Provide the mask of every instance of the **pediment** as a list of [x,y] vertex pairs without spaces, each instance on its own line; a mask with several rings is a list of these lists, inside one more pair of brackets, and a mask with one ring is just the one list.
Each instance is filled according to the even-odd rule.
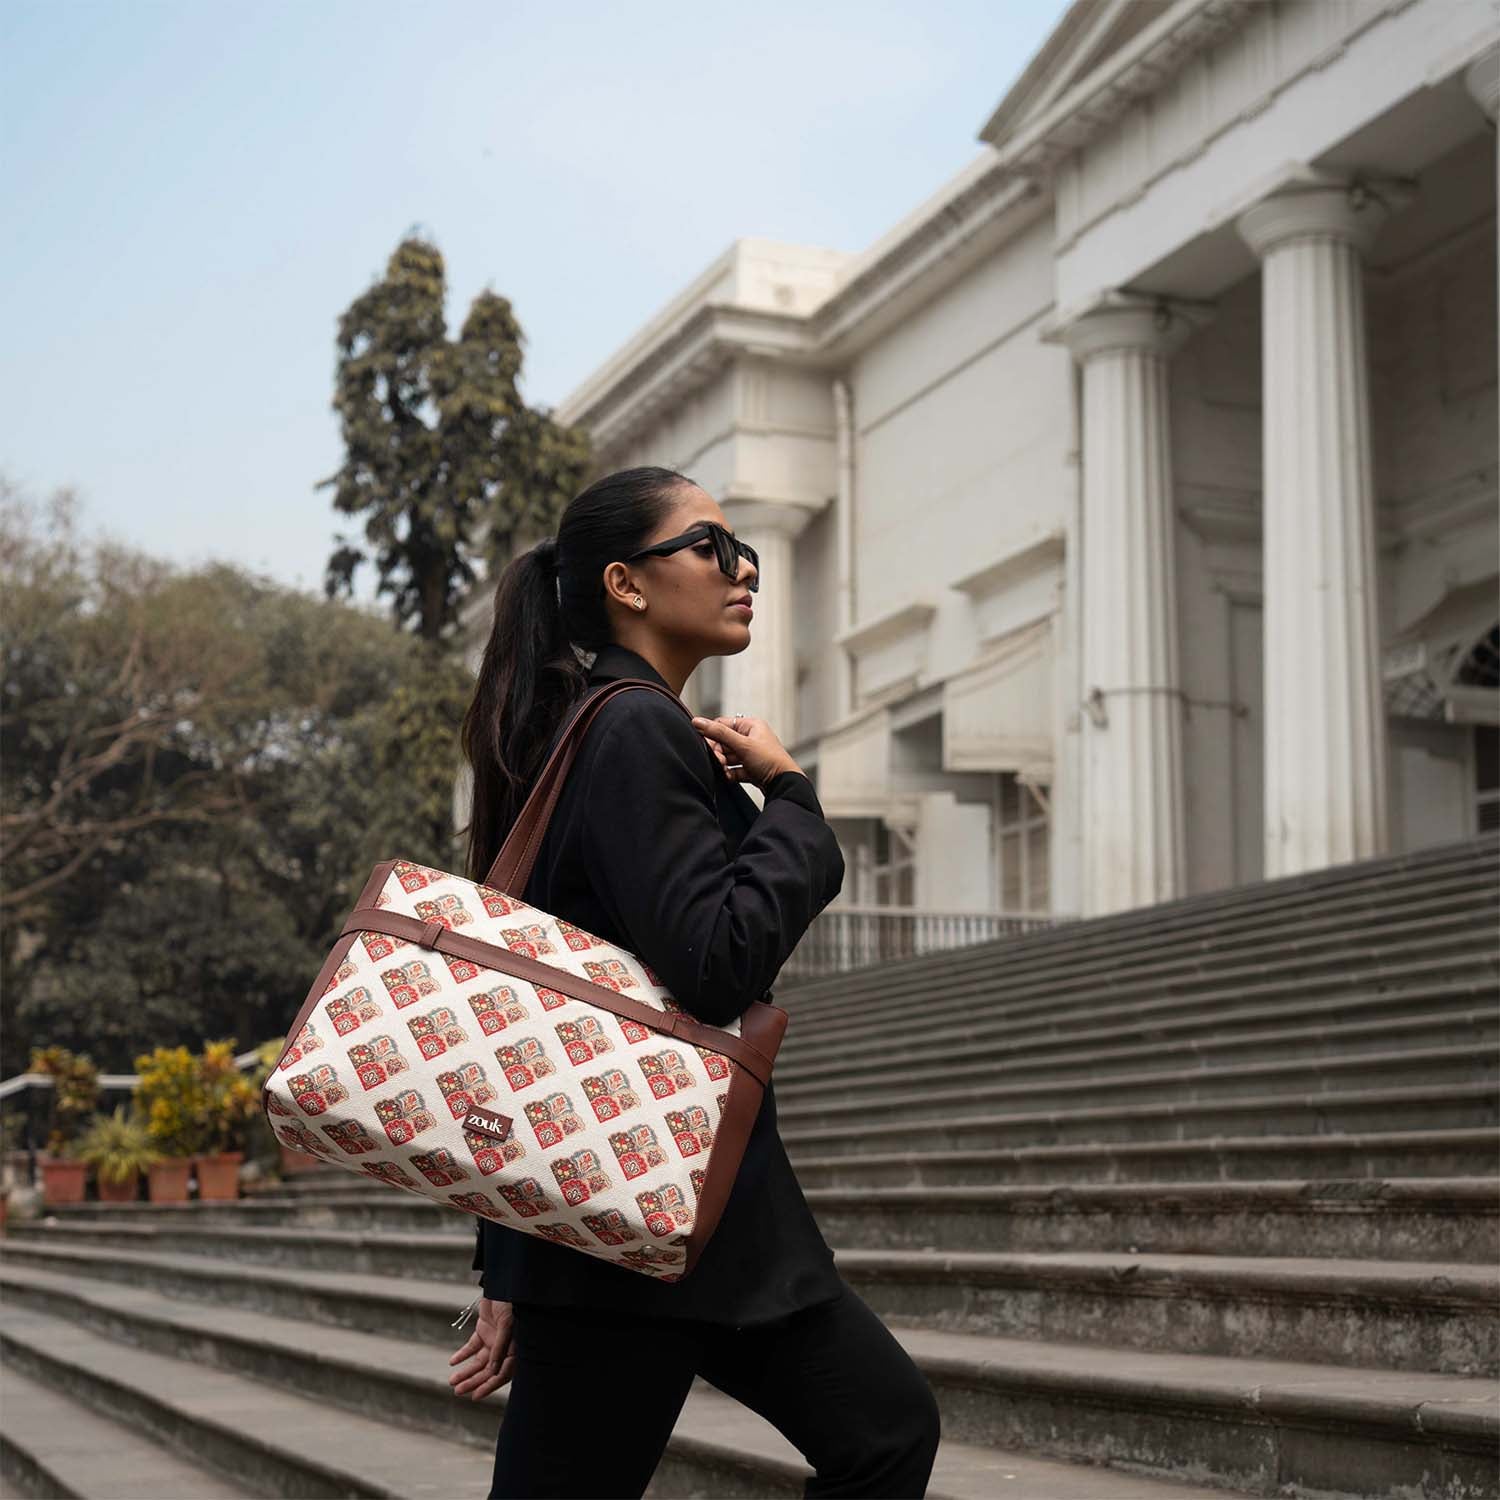
[[1059,98],[1102,66],[1175,4],[1177,0],[1075,0],[979,132],[979,138],[997,147],[1042,114]]

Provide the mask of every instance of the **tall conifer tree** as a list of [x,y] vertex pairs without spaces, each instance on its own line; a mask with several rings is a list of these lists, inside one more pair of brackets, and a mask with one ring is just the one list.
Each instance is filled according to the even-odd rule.
[[340,319],[335,397],[346,453],[344,465],[316,487],[333,487],[335,508],[348,515],[361,515],[372,556],[343,535],[325,570],[325,593],[349,595],[358,564],[372,559],[378,574],[377,593],[390,594],[395,623],[434,643],[449,641],[462,601],[480,567],[504,562],[517,534],[553,530],[567,499],[585,484],[591,460],[586,431],[553,422],[549,409],[528,407],[517,392],[524,336],[508,300],[486,289],[475,298],[456,341],[448,339],[444,316],[445,266],[438,248],[420,237],[408,236],[391,255],[384,276],[351,303]]

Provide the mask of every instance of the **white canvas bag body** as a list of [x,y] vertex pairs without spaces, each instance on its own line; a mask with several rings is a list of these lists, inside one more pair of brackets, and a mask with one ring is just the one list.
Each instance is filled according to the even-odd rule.
[[729,1026],[712,1026],[685,1013],[638,955],[520,900],[560,792],[591,718],[616,691],[659,691],[688,713],[676,695],[646,679],[622,677],[589,692],[576,710],[482,884],[399,857],[376,864],[288,1032],[287,1046],[262,1088],[262,1109],[281,1142],[364,1176],[671,1283],[689,1275],[720,1219],[787,1024],[786,1011],[759,999]]

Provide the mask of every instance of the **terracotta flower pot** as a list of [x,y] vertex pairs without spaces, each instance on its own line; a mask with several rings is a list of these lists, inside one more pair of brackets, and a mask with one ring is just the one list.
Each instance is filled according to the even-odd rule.
[[40,1160],[44,1205],[84,1202],[88,1168],[85,1162],[66,1158],[42,1156]]
[[283,1175],[289,1175],[321,1165],[320,1157],[287,1146],[283,1141],[280,1145],[280,1161]]
[[100,1175],[96,1175],[96,1184],[99,1200],[103,1202],[133,1202],[137,1199],[140,1173],[133,1169],[126,1177],[118,1181],[111,1181]]
[[195,1156],[198,1181],[198,1199],[203,1200],[225,1200],[239,1198],[239,1170],[245,1154],[240,1151]]
[[189,1176],[193,1158],[184,1156],[167,1158],[148,1169],[148,1199],[154,1203],[187,1201]]

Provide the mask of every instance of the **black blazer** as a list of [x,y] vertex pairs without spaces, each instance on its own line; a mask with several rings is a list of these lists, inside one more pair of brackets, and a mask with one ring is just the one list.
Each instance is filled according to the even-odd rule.
[[[602,708],[584,735],[521,899],[629,949],[648,964],[683,1008],[711,1024],[725,1024],[766,993],[794,945],[841,887],[845,863],[810,780],[799,772],[781,772],[765,786],[763,810],[726,774],[686,714],[654,692],[620,693]],[[774,1082],[767,1088],[721,1219],[694,1269],[679,1283],[666,1283],[480,1217],[473,1265],[489,1298],[692,1318],[735,1325],[764,1322],[839,1294],[841,1281],[777,1133]],[[616,643],[597,652],[589,683],[639,676],[669,686],[641,655]]]

